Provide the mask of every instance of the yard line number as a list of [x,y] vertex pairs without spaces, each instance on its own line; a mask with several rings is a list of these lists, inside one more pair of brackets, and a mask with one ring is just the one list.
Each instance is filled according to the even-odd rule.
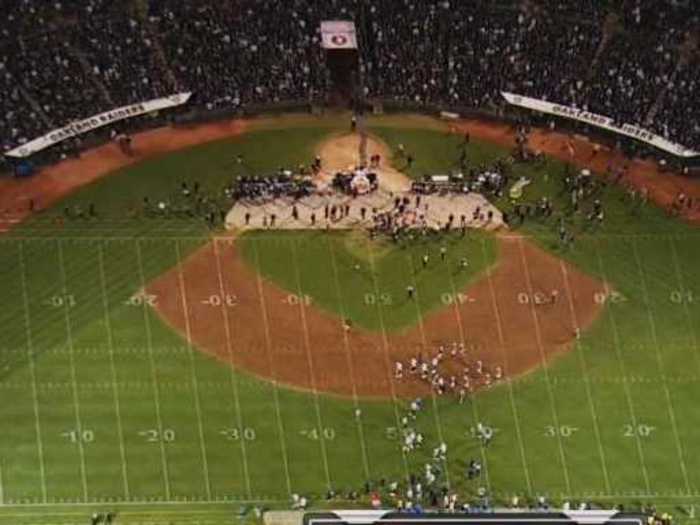
[[621,293],[616,291],[612,291],[606,292],[595,292],[593,298],[595,303],[600,305],[609,304],[617,304],[622,303],[627,301],[627,298]]
[[88,429],[80,431],[76,430],[72,430],[64,432],[61,435],[68,439],[72,443],[90,443],[94,442],[95,436],[93,431]]
[[301,435],[307,437],[308,439],[316,441],[316,440],[323,439],[330,441],[334,440],[336,436],[336,433],[334,429],[330,427],[326,427],[321,429],[317,428],[307,429],[299,431]]
[[694,296],[692,290],[673,290],[670,295],[670,301],[675,304],[690,304],[694,302]]
[[52,296],[42,303],[53,308],[68,307],[75,307],[77,303],[74,294],[58,294]]
[[558,291],[553,289],[551,293],[537,292],[531,293],[521,292],[517,294],[517,300],[519,304],[525,305],[530,304],[534,304],[538,305],[550,303],[552,301],[552,297],[556,295]]
[[573,436],[579,429],[579,428],[570,425],[566,425],[556,426],[549,425],[545,426],[545,430],[544,435],[548,437],[558,437],[569,438]]
[[158,299],[157,295],[153,294],[140,293],[133,295],[124,302],[125,305],[128,306],[138,307],[146,305],[151,307],[155,307],[158,303]]
[[656,427],[645,424],[639,424],[635,425],[631,424],[625,424],[623,427],[623,433],[625,437],[650,437],[656,429]]
[[239,440],[254,441],[256,438],[256,432],[253,428],[247,427],[242,429],[235,427],[230,428],[226,428],[219,431],[220,434],[224,436],[227,440],[234,441],[241,441]]
[[223,306],[232,307],[238,305],[238,297],[234,294],[227,294],[225,295],[211,295],[207,298],[201,301],[203,305],[204,304],[217,307]]
[[142,431],[138,432],[139,435],[145,438],[147,442],[154,443],[160,442],[162,441],[167,443],[175,441],[176,435],[174,429],[164,429],[161,431],[157,429],[149,429]]
[[373,293],[364,293],[364,301],[365,305],[378,305],[387,306],[393,304],[393,299],[390,293],[385,293],[377,294]]
[[304,294],[300,295],[296,294],[288,294],[284,301],[289,305],[295,306],[299,305],[303,305],[307,306],[311,305],[312,301],[311,295]]
[[475,298],[471,297],[467,294],[461,293],[452,293],[446,292],[441,294],[441,301],[444,305],[463,304],[472,303],[477,302]]

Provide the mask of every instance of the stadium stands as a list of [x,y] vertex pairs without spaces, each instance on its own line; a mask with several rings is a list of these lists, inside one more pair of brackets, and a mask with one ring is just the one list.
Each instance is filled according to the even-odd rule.
[[367,0],[331,0],[323,3],[304,0],[258,0],[175,2],[160,0],[115,3],[99,0],[76,3],[36,0],[9,0],[0,27],[0,115],[0,145],[5,151],[49,130],[105,110],[182,91],[193,91],[192,103],[208,109],[244,107],[251,104],[295,100],[322,100],[329,89],[329,76],[319,44],[318,23],[325,18],[351,18],[357,23],[364,95],[414,103],[492,109],[504,103],[499,94],[503,90],[579,107],[643,126],[692,148],[700,148],[700,124],[689,116],[700,111],[696,88],[700,81],[698,64],[700,29],[698,10],[680,1],[626,0],[619,2],[560,0],[533,0],[529,2],[461,2],[453,0],[374,2]]

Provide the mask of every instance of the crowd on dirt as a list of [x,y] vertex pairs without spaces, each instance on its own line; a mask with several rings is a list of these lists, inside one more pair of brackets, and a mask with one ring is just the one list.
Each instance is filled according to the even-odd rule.
[[[451,395],[458,397],[460,403],[464,403],[477,389],[489,388],[504,379],[503,369],[500,365],[489,366],[479,359],[473,359],[470,355],[473,349],[468,347],[464,342],[454,342],[441,345],[426,355],[422,353],[412,356],[405,362],[397,360],[394,365],[394,377],[396,381],[401,382],[407,381],[425,385],[438,396]],[[403,446],[409,451],[413,449],[416,442],[408,439]]]
[[358,30],[362,87],[367,97],[383,97],[414,103],[477,107],[502,106],[501,89],[577,106],[625,121],[640,123],[689,147],[700,147],[700,122],[686,117],[700,110],[695,88],[700,80],[698,64],[698,11],[680,1],[628,0],[617,2],[535,0],[521,3],[459,2],[452,0],[373,2],[366,0],[331,0],[326,2],[263,0],[176,2],[153,0],[141,2],[12,0],[5,3],[0,30],[0,145],[3,151],[71,121],[126,104],[184,91],[193,91],[192,104],[210,109],[244,107],[251,104],[293,100],[320,100],[327,94],[330,82],[318,30],[321,19],[354,19]]

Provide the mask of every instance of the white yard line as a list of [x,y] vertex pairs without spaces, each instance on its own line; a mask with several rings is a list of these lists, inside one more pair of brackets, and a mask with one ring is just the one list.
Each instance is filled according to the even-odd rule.
[[[579,363],[583,376],[583,381],[590,411],[601,464],[606,492],[610,492],[611,489],[605,455],[600,433],[598,418],[594,403],[589,381],[588,368],[583,349],[578,338],[576,338],[575,343]],[[575,332],[578,334],[580,328],[573,300],[572,291],[570,285],[568,272],[564,260],[559,261],[563,279],[565,290],[568,300],[569,308],[571,319],[574,325]]]
[[[374,254],[371,248],[371,244],[367,243],[370,266],[370,272],[372,279],[374,293],[377,300],[377,313],[379,321],[385,357],[385,364],[387,372],[387,379],[389,383],[397,430],[401,429],[400,419],[397,404],[398,402],[392,375],[391,359],[390,359],[388,339],[382,311],[381,301],[378,300],[380,293],[376,276],[376,272],[374,258]],[[405,473],[405,478],[410,484],[410,473],[407,455],[403,448],[403,443],[400,443]]]
[[[428,347],[423,320],[423,315],[420,306],[420,295],[416,278],[416,273],[410,252],[407,257],[411,274],[412,284],[415,290],[415,294],[413,301],[416,308],[416,313],[418,320],[419,331],[421,335],[422,348],[427,351]],[[431,397],[433,408],[434,420],[440,443],[445,443],[443,431],[440,419],[439,410],[434,390],[431,387]],[[451,489],[451,481],[447,461],[445,458],[442,462],[448,490]]]
[[[355,372],[352,360],[350,345],[347,330],[341,326],[341,330],[343,335],[343,341],[352,388],[353,405],[356,411],[359,410],[359,402],[355,378]],[[344,323],[347,318],[338,272],[337,264],[332,242],[326,238],[330,254],[331,266],[333,271],[334,279],[334,283],[336,290],[341,318],[341,323]],[[365,480],[369,480],[371,477],[366,443],[362,421],[361,417],[356,417],[358,432],[361,448]]]
[[676,246],[674,238],[669,238],[674,267],[680,292],[682,293],[681,301],[687,322],[687,327],[691,336],[691,340],[694,350],[696,366],[700,367],[700,349],[698,345],[698,339],[697,335],[688,304],[689,298],[685,296],[686,293],[690,293],[692,291],[687,287],[683,278]]
[[252,498],[250,477],[248,467],[248,460],[246,448],[246,440],[243,436],[244,429],[238,387],[238,380],[233,357],[233,347],[227,302],[227,295],[224,284],[222,267],[219,253],[218,242],[212,241],[217,271],[219,292],[221,299],[221,306],[227,350],[230,366],[229,380],[236,413],[236,423],[241,437],[240,441],[244,478],[245,478],[247,498]]
[[205,490],[208,499],[211,499],[211,484],[206,446],[199,391],[191,329],[189,309],[183,269],[183,263],[180,246],[180,241],[175,240],[174,242],[177,260],[177,270],[181,301],[185,323],[185,333],[189,348],[188,353],[195,406],[197,421],[203,472],[205,483]]
[[[552,418],[556,431],[559,453],[563,471],[567,494],[571,494],[571,487],[569,474],[561,436],[559,431],[560,425],[553,392],[549,376],[548,365],[543,346],[539,321],[535,308],[534,301],[529,301],[535,334],[536,342],[539,350],[542,367],[548,394]],[[529,298],[535,297],[530,275],[529,266],[523,247],[523,242],[520,237],[517,241],[521,257]]]
[[77,386],[77,379],[74,350],[72,330],[69,309],[70,307],[64,299],[69,295],[67,287],[67,280],[61,240],[57,238],[56,243],[58,248],[59,266],[61,277],[61,284],[64,301],[63,307],[67,339],[69,351],[69,359],[72,388],[72,393],[76,422],[77,442],[80,460],[80,466],[83,495],[84,500],[88,501],[88,495],[87,472],[83,439],[83,432],[84,428],[82,424],[79,396]]
[[[614,308],[608,305],[614,345],[616,355],[623,377],[627,377],[626,368],[621,350],[620,337],[618,327],[615,319]],[[646,492],[651,492],[649,477],[645,461],[641,439],[638,432],[634,433],[639,458],[645,485]],[[623,388],[629,411],[632,424],[635,430],[638,428],[638,421],[628,384],[627,382],[623,382]],[[599,268],[606,284],[606,294],[609,292],[607,283],[608,279],[607,275],[600,252],[600,247],[596,243],[596,254]]]
[[[261,309],[266,345],[266,351],[271,374],[272,374],[273,394],[281,449],[283,457],[283,463],[289,496],[292,492],[292,484],[290,474],[286,445],[286,439],[282,419],[278,388],[273,360],[271,355],[272,345],[269,322],[262,281],[261,272],[256,270],[256,280]],[[252,244],[257,268],[260,269],[259,251],[257,245],[257,241],[253,239]]]
[[[507,378],[508,395],[510,403],[515,426],[516,434],[526,483],[527,491],[529,495],[533,494],[530,472],[527,463],[525,449],[521,431],[518,412],[511,379]],[[498,335],[499,345],[504,362],[504,369],[507,374],[509,370],[507,352],[505,346],[505,339],[503,326],[493,283],[491,266],[486,266],[486,272],[496,325]],[[483,238],[481,243],[483,259],[487,261],[487,254],[485,242]]]
[[[654,348],[658,366],[659,372],[663,377],[665,373],[665,369],[659,345],[656,323],[651,306],[644,270],[640,259],[636,243],[633,239],[632,244],[635,259],[639,272],[641,288],[644,297],[644,301],[647,312],[651,334],[652,344]],[[684,459],[683,450],[678,431],[676,416],[668,386],[665,382],[663,387],[670,419],[681,470],[686,491],[691,492],[687,466]]]
[[[156,422],[159,434],[159,443],[166,498],[170,499],[171,495],[169,473],[165,444],[163,437],[164,428],[162,422],[159,390],[154,356],[153,351],[152,335],[147,302],[143,301],[142,307],[144,324],[146,335],[146,342],[148,350],[150,369],[156,416]],[[140,282],[142,290],[145,292],[146,286],[140,242],[139,240],[134,240],[135,244]]]
[[[449,256],[446,262],[448,266],[445,270],[449,278],[451,291],[453,300],[452,303],[458,328],[460,335],[460,340],[464,348],[466,348],[466,339],[463,320],[461,312],[459,308],[458,293],[450,267],[453,262]],[[492,489],[487,455],[485,447],[482,441],[480,441],[480,453],[483,464],[487,490],[490,495]],[[468,402],[472,407],[472,412],[475,425],[481,421],[476,396],[471,396]]]
[[[123,241],[148,240],[162,240],[163,236],[158,234],[182,232],[181,229],[162,228],[148,236],[138,235],[131,236],[123,235],[109,235],[97,236],[93,233],[101,232],[110,233],[122,231],[118,229],[101,229],[91,225],[89,231],[94,235],[74,236],[62,236],[61,239],[65,241],[119,242]],[[676,234],[672,235],[666,234],[597,234],[594,238],[617,239],[621,240],[638,238],[651,239],[668,239],[672,237],[679,239],[700,240],[700,233],[694,233]],[[55,236],[35,235],[28,236],[24,235],[17,235],[12,237],[12,241],[55,241]],[[167,240],[194,241],[200,241],[204,239],[203,235],[173,235],[167,235]],[[278,234],[266,229],[266,239],[282,240],[288,238],[287,234],[283,233]],[[221,241],[229,240],[231,236],[219,235],[207,235],[205,239]],[[518,234],[498,234],[502,239],[513,240],[519,238]],[[555,235],[544,235],[543,239],[557,240],[559,236]],[[593,235],[584,235],[579,239],[593,239]]]
[[332,486],[328,460],[324,434],[324,428],[321,416],[320,403],[319,398],[313,365],[313,360],[311,351],[310,336],[307,320],[306,318],[305,295],[302,289],[300,268],[299,268],[296,242],[291,240],[292,262],[295,272],[298,301],[300,312],[301,322],[303,330],[304,344],[306,352],[311,384],[313,400],[319,434],[319,441],[321,452],[321,457],[325,475],[328,490],[332,490]]
[[127,471],[127,461],[125,449],[124,437],[119,394],[117,384],[117,376],[114,355],[114,349],[112,327],[109,313],[110,309],[107,294],[106,276],[104,266],[104,251],[102,243],[98,243],[98,262],[100,273],[101,290],[103,302],[104,313],[104,317],[109,353],[110,371],[113,383],[113,387],[112,392],[113,396],[119,442],[120,454],[122,466],[122,473],[124,493],[126,499],[130,499],[130,495]]
[[[588,382],[594,384],[618,384],[622,383],[641,384],[693,384],[700,383],[700,376],[667,376],[663,378],[655,376],[620,376],[607,377],[603,376],[591,377]],[[110,381],[78,382],[77,387],[83,389],[109,389],[113,388],[114,381]],[[38,382],[37,386],[41,390],[71,389],[71,382]],[[121,389],[136,388],[152,388],[151,382],[146,382],[122,380],[117,382],[117,387]],[[13,381],[0,381],[0,389],[31,389],[31,382]],[[553,384],[583,384],[585,380],[577,376],[557,376],[551,380]],[[199,385],[200,389],[211,389],[220,390],[230,386],[230,382],[208,381],[200,381]],[[188,389],[184,383],[173,380],[159,381],[159,385],[163,387],[182,391]],[[159,349],[163,355],[181,356],[186,352],[177,348],[168,352],[166,347]],[[533,377],[521,377],[518,382],[531,384],[544,381],[544,379]],[[130,355],[134,354],[148,356],[148,351],[130,348],[122,355]],[[95,356],[104,352],[104,348],[94,348],[87,355]],[[119,347],[115,347],[115,355],[120,353]],[[87,351],[83,347],[79,352],[77,348],[76,353]],[[63,351],[56,355],[64,355]],[[1,353],[5,349],[0,349]]]
[[42,501],[47,502],[47,487],[41,426],[37,384],[36,367],[31,326],[31,320],[27,287],[26,267],[24,257],[24,242],[20,240],[19,245],[20,277],[22,290],[26,337],[27,345],[26,351],[31,380],[33,408],[35,423],[35,429],[37,437],[37,447],[41,485]]
[[3,478],[3,465],[1,459],[0,461],[0,505],[4,505],[5,503],[4,479]]

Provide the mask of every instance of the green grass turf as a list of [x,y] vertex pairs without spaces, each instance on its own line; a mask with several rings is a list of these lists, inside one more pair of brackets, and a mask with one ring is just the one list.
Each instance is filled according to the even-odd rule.
[[[453,304],[456,290],[462,290],[477,278],[484,275],[487,267],[494,264],[497,254],[493,236],[479,232],[471,232],[464,238],[458,233],[438,239],[417,239],[396,245],[387,241],[370,241],[366,235],[357,233],[282,232],[275,231],[245,234],[239,241],[244,259],[251,265],[256,265],[263,274],[285,289],[293,291],[299,288],[297,267],[301,269],[303,291],[321,308],[343,316],[354,325],[378,332],[383,329],[394,330],[415,325],[419,318],[419,311],[407,296],[406,286],[414,286],[420,294],[420,315]],[[344,292],[341,312],[336,282]],[[460,267],[462,257],[471,262],[465,270]],[[422,268],[422,258],[426,254],[429,258],[428,267]],[[377,315],[376,305],[385,306],[383,316]],[[443,247],[447,250],[445,260],[441,259],[440,251]]]
[[[440,399],[420,416],[417,424],[426,436],[427,448],[404,459],[391,430],[404,407],[388,402],[358,402],[295,392],[252,378],[201,355],[131,296],[146,283],[210,238],[201,218],[149,219],[128,216],[146,194],[155,200],[173,197],[182,180],[200,180],[203,192],[217,192],[236,170],[232,159],[241,151],[252,170],[271,170],[310,159],[315,144],[336,127],[323,125],[290,131],[272,129],[150,160],[83,189],[0,239],[0,422],[0,520],[20,523],[17,513],[29,513],[28,522],[62,522],[52,512],[68,513],[65,522],[95,506],[131,502],[135,518],[166,522],[174,516],[208,518],[202,502],[223,500],[234,513],[243,501],[262,500],[271,507],[296,492],[320,496],[330,485],[337,490],[360,487],[364,479],[403,479],[410,472],[420,473],[434,443],[443,438],[449,445],[449,484],[465,493],[475,493],[478,484],[490,487],[497,498],[529,493],[611,502],[650,499],[672,506],[700,500],[699,415],[696,406],[700,368],[698,345],[700,275],[695,267],[700,251],[695,230],[670,219],[651,205],[634,216],[619,190],[610,190],[604,198],[608,218],[601,231],[579,237],[570,251],[557,248],[554,223],[527,223],[521,231],[579,267],[608,281],[619,294],[607,302],[603,317],[578,341],[575,350],[546,369],[478,396],[470,406]],[[355,261],[368,273],[368,259],[362,259],[362,243],[346,236],[269,236],[257,234],[243,239],[259,247],[262,271],[289,288],[289,260],[301,268],[301,291],[317,298],[323,309],[346,312],[359,324],[375,329],[380,312],[390,329],[414,322],[416,313],[397,304],[364,305],[365,290],[356,284]],[[457,160],[456,143],[442,132],[380,127],[372,129],[392,147],[401,142],[417,157],[414,176],[431,168],[444,172]],[[409,256],[415,261],[426,249],[436,253],[439,244],[400,249],[377,246],[376,292],[401,293]],[[563,166],[553,161],[516,169],[534,180],[523,198],[558,193]],[[451,256],[467,243],[475,272],[456,276],[462,284],[490,265],[495,255],[490,237],[475,235],[449,246]],[[442,272],[430,271],[418,285],[422,313],[438,306],[438,293],[446,286]],[[60,229],[53,222],[65,205],[96,203],[98,219],[69,221]],[[492,446],[482,451],[469,432],[478,420],[498,428]],[[487,474],[479,484],[463,479],[464,466],[470,457],[483,457]],[[318,262],[335,255],[340,265],[338,294]],[[506,153],[472,140],[470,156],[488,161]],[[178,502],[150,516],[146,513],[160,501]],[[298,247],[296,259],[288,258],[290,244]]]

